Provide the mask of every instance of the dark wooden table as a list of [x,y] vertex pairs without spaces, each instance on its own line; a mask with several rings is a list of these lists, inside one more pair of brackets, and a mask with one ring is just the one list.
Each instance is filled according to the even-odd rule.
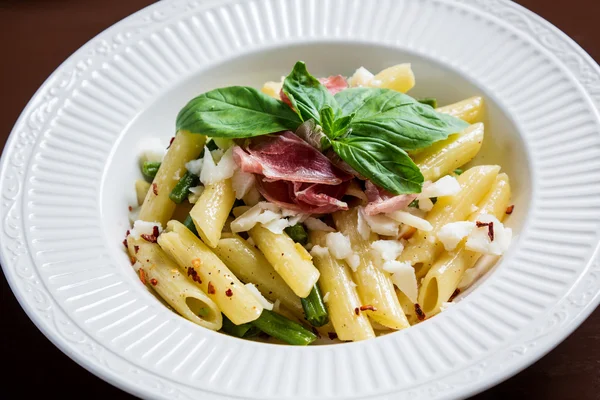
[[[0,0],[0,41],[1,45],[0,78],[0,147],[1,149],[14,123],[29,99],[52,71],[74,51],[104,29],[133,12],[153,2],[146,0]],[[1,355],[3,367],[1,397],[6,399],[29,398],[29,388],[34,385],[48,397],[76,398],[123,399],[132,397],[109,385],[77,365],[57,349],[38,331],[19,306],[2,275],[1,290]],[[475,397],[477,399],[538,399],[559,400],[572,399],[583,400],[600,399],[600,308],[574,333],[554,350],[535,364],[509,380]],[[574,39],[596,60],[600,60],[600,32],[599,28],[600,0],[522,0],[518,2],[552,22]]]

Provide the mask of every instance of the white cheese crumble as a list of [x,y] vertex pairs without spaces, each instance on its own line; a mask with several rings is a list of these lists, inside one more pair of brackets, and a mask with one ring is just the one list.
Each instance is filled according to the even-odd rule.
[[[369,227],[371,231],[381,235],[388,236],[397,236],[399,224],[395,220],[388,217],[380,214],[371,216],[366,214],[363,207],[359,208],[359,212],[366,223]],[[368,240],[368,234],[367,237]]]
[[264,227],[271,231],[272,232],[277,234],[281,234],[285,231],[283,230],[290,225],[288,220],[286,219],[280,219],[278,218],[264,224]]
[[259,203],[242,214],[231,223],[231,230],[235,233],[248,231],[254,227],[257,223],[261,223],[265,224],[281,217],[278,207],[270,203],[264,202],[259,202]]
[[329,250],[333,257],[337,259],[345,259],[353,254],[351,243],[348,237],[339,232],[329,233],[325,235],[326,246]]
[[255,285],[251,283],[247,283],[245,286],[261,305],[264,309],[271,310],[273,310],[273,304],[268,301],[260,292],[256,287]]
[[205,154],[202,169],[200,175],[200,180],[204,185],[213,184],[231,178],[237,168],[237,164],[234,162],[232,148],[228,149],[216,164],[213,156],[218,150],[213,151],[212,154],[205,146]]
[[465,245],[466,249],[486,254],[495,255],[502,255],[508,248],[512,238],[512,229],[504,227],[504,226],[497,218],[492,215],[486,214],[482,214],[477,217],[477,222],[486,223],[493,223],[493,239],[492,241],[489,235],[489,226],[483,226],[474,228],[470,234]]
[[327,248],[318,245],[314,245],[310,251],[310,254],[314,257],[325,257],[329,255],[329,252]]
[[135,239],[140,239],[142,234],[147,235],[153,235],[154,227],[157,226],[160,235],[163,229],[159,222],[151,222],[140,220],[136,220],[133,225],[133,227],[130,231],[130,235]]
[[372,73],[362,66],[356,70],[352,77],[348,78],[348,83],[350,87],[365,87],[370,85],[374,77]]
[[427,232],[431,231],[433,229],[431,224],[426,220],[410,213],[406,211],[394,211],[394,212],[386,214],[388,216],[392,219],[396,221],[413,227],[419,230]]
[[384,262],[383,269],[391,274],[391,280],[398,288],[401,291],[408,297],[411,302],[415,303],[417,302],[418,286],[414,268],[407,262],[402,262],[394,260]]
[[323,299],[322,297],[324,303],[327,303],[329,299],[330,293],[331,292],[327,292],[323,297]]
[[309,217],[304,220],[304,224],[307,229],[313,231],[320,231],[333,232],[336,230],[335,229],[331,227],[324,222],[316,218],[313,217]]
[[202,172],[202,168],[204,161],[204,157],[199,159],[188,161],[185,165],[185,166],[188,172],[197,176],[200,176],[201,170]]
[[457,194],[461,189],[460,185],[456,178],[449,175],[446,175],[435,182],[424,187],[418,198],[425,198],[438,197],[449,196]]
[[475,223],[470,221],[461,221],[449,223],[441,227],[437,233],[437,237],[444,246],[445,250],[454,250],[459,243],[466,237],[470,234],[475,227]]
[[248,173],[241,170],[237,169],[234,173],[231,180],[236,199],[241,199],[248,194],[250,190],[255,184],[255,178],[254,174]]
[[402,252],[404,248],[403,244],[398,240],[378,240],[371,243],[371,248],[375,251],[377,255],[385,261],[396,260]]

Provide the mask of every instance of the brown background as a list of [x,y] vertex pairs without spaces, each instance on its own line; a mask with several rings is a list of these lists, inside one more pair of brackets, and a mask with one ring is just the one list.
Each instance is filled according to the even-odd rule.
[[[153,2],[149,0],[0,0],[0,97],[0,147],[1,149],[15,121],[30,98],[51,72],[67,57],[94,36],[117,21]],[[2,274],[1,285],[1,328],[2,392],[1,398],[26,398],[32,385],[49,397],[126,399],[132,397],[97,378],[80,367],[54,347],[34,326],[17,303]],[[596,310],[579,329],[553,351],[529,368],[505,382],[475,397],[480,399],[576,399],[581,400],[600,399],[600,310]],[[600,0],[522,0],[518,2],[549,20],[579,43],[596,61],[600,60]]]

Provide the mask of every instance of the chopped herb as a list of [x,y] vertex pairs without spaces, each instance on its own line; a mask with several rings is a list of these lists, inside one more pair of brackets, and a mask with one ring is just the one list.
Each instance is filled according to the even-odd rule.
[[464,171],[462,169],[458,168],[453,171],[455,175],[459,175],[460,176]]
[[284,228],[285,232],[293,241],[302,245],[306,245],[308,242],[308,235],[303,225],[301,224],[296,224],[296,225]]

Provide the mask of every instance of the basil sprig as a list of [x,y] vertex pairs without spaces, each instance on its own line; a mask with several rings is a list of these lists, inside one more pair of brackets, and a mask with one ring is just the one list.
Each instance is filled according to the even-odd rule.
[[234,86],[212,90],[193,99],[179,112],[176,122],[176,130],[185,130],[195,133],[201,133],[211,137],[238,138],[244,138],[257,136],[285,130],[295,130],[302,122],[294,111],[286,104],[250,87]]
[[405,152],[426,147],[466,128],[468,124],[460,119],[436,112],[431,106],[421,103],[409,96],[389,89],[373,88],[356,88],[346,89],[333,96],[323,84],[308,72],[303,62],[297,62],[292,71],[284,80],[282,90],[289,100],[291,107],[252,88],[236,86],[213,90],[197,97],[188,103],[180,112],[177,118],[177,129],[204,134],[212,137],[245,138],[287,130],[295,131],[302,122],[312,120],[321,127],[325,136],[322,143],[323,150],[330,147],[348,164],[375,184],[395,194],[420,193],[424,178],[418,167]]

